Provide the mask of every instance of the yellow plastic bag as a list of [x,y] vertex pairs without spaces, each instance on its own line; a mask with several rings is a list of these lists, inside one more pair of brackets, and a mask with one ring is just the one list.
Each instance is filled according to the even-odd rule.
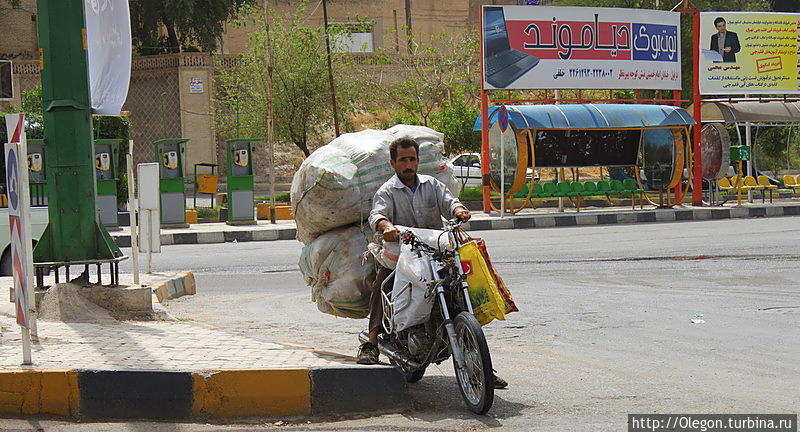
[[476,318],[481,325],[485,325],[495,319],[505,320],[505,303],[485,260],[475,241],[469,241],[458,248],[459,257],[465,274],[470,298]]

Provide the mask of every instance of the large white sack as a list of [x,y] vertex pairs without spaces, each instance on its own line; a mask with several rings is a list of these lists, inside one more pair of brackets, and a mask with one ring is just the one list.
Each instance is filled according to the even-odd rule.
[[321,234],[334,228],[365,220],[369,215],[372,205],[372,198],[379,187],[395,173],[390,164],[389,145],[396,139],[402,137],[412,138],[420,144],[420,161],[418,173],[433,176],[444,183],[455,197],[459,195],[462,184],[454,178],[452,165],[442,157],[443,146],[441,133],[422,126],[397,125],[387,130],[365,130],[360,132],[344,134],[312,153],[302,164],[294,176],[291,189],[291,197],[293,212],[297,226],[297,240],[307,243]]
[[312,301],[316,302],[319,310],[324,313],[347,318],[365,318],[369,313],[370,287],[375,277],[375,268],[373,256],[367,252],[367,237],[358,225],[339,228],[322,234],[303,247],[299,263],[300,270],[306,283],[311,289]]

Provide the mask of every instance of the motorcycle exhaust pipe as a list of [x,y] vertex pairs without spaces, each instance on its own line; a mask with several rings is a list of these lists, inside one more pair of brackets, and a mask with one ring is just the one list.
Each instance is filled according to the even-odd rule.
[[[421,368],[421,364],[411,359],[407,354],[398,352],[379,342],[378,347],[379,351],[391,359],[400,364],[405,365],[404,369],[415,370]],[[369,337],[367,331],[362,331],[359,335],[359,340],[361,343],[365,343],[369,341]]]

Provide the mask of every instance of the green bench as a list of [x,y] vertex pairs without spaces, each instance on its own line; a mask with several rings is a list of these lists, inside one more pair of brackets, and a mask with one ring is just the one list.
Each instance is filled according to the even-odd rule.
[[[604,195],[609,199],[613,196],[630,196],[632,201],[632,208],[635,208],[635,197],[639,195],[640,201],[640,205],[643,209],[643,202],[642,195],[644,191],[638,187],[635,181],[627,179],[623,181],[615,180],[607,181],[603,180],[596,182],[584,182],[570,181],[554,182],[534,183],[533,190],[530,194],[531,199],[550,198],[559,198],[563,197],[573,199],[578,211],[583,197],[590,196]],[[526,183],[514,196],[516,198],[527,198],[529,191],[529,184]]]

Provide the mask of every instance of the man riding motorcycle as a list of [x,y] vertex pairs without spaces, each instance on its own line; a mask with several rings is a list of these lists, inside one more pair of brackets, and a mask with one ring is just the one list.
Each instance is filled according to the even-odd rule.
[[[394,224],[410,227],[440,229],[442,225],[442,218],[455,217],[467,222],[471,216],[469,211],[457,198],[453,196],[444,184],[430,176],[417,174],[419,149],[417,142],[408,138],[399,138],[390,144],[390,162],[396,173],[380,187],[374,196],[372,209],[369,218],[370,228],[382,234],[385,242],[398,242],[398,230]],[[382,331],[383,310],[380,289],[384,281],[393,271],[377,264],[376,278],[372,285],[372,290],[369,308],[369,340],[359,347],[358,364],[377,364],[379,355],[377,335]],[[505,388],[509,384],[495,376],[495,388]]]

